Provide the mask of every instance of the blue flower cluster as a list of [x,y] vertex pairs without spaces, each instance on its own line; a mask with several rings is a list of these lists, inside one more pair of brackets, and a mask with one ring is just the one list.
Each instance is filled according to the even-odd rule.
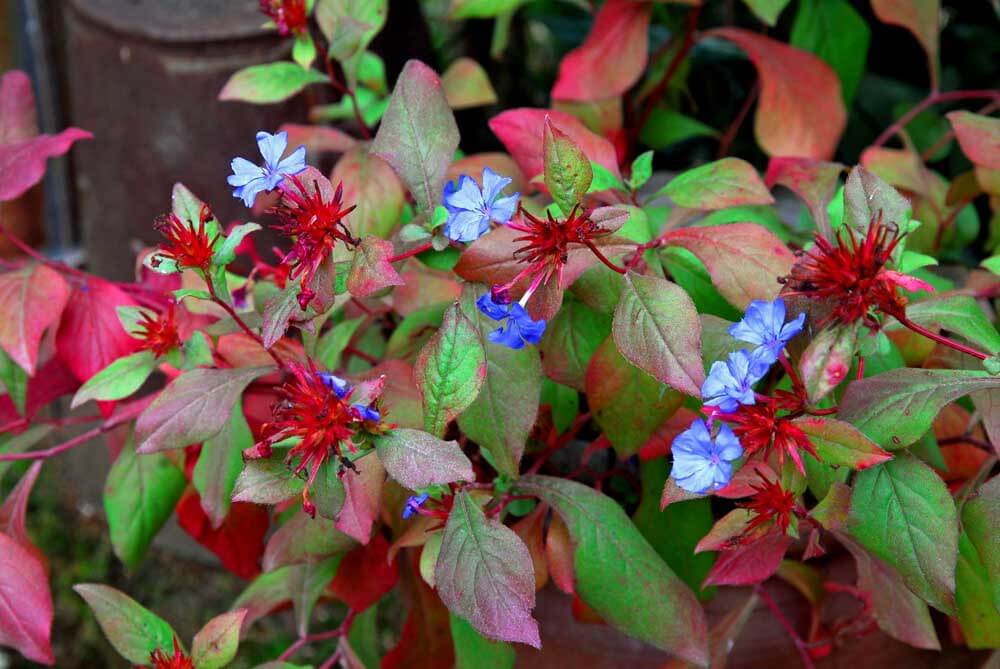
[[241,198],[247,207],[252,207],[256,198],[259,193],[275,189],[286,176],[298,174],[306,169],[305,156],[306,151],[304,146],[300,146],[284,159],[281,158],[287,147],[287,132],[271,134],[260,130],[256,136],[258,147],[264,159],[264,166],[259,166],[241,157],[234,158],[231,163],[233,174],[227,178],[228,183],[234,187],[233,197]]
[[479,311],[496,321],[506,321],[506,325],[500,327],[489,334],[488,339],[494,343],[506,346],[512,349],[521,349],[526,344],[538,344],[546,328],[546,323],[544,319],[536,320],[532,319],[522,304],[506,302],[489,292],[482,295],[476,302]]
[[419,510],[429,497],[429,493],[424,492],[418,495],[408,497],[405,503],[402,513],[402,519],[408,519],[419,512]]
[[[346,399],[350,393],[352,389],[348,381],[329,372],[317,372],[317,376],[323,384],[333,391],[336,396],[341,399]],[[366,421],[377,422],[381,419],[381,413],[372,405],[365,405],[358,403],[351,405],[359,418]]]
[[483,170],[481,188],[472,177],[462,174],[457,183],[449,181],[444,190],[443,203],[449,214],[443,230],[446,237],[456,242],[471,242],[476,240],[489,230],[491,221],[501,224],[505,224],[510,221],[516,209],[519,193],[501,198],[502,190],[512,182],[511,178],[499,176],[488,167]]
[[[754,301],[749,305],[741,321],[731,326],[728,331],[735,339],[757,345],[752,351],[744,349],[731,353],[726,360],[714,362],[702,386],[703,403],[722,413],[733,413],[742,405],[754,405],[756,400],[753,387],[767,372],[772,364],[777,361],[787,343],[801,331],[804,325],[805,313],[799,314],[793,321],[786,322],[786,306],[779,297],[774,302]],[[721,488],[728,484],[732,476],[732,463],[742,456],[743,450],[738,439],[728,425],[722,424],[713,439],[709,425],[700,419],[675,439],[672,446],[673,460],[672,476],[679,487],[689,492],[702,493]]]

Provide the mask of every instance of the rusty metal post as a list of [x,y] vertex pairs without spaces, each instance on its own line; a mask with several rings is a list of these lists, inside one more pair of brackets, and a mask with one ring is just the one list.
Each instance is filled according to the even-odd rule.
[[217,94],[230,75],[242,67],[287,58],[289,43],[262,29],[263,20],[253,0],[63,0],[69,123],[92,131],[96,138],[75,148],[76,179],[83,243],[90,271],[118,280],[130,279],[135,241],[151,243],[158,239],[150,224],[156,216],[168,210],[171,185],[180,180],[211,204],[222,222],[247,215],[226,183],[231,158],[240,155],[253,159],[257,154],[254,136],[259,129],[274,131],[282,122],[306,119],[306,108],[301,101],[265,106],[217,101]]

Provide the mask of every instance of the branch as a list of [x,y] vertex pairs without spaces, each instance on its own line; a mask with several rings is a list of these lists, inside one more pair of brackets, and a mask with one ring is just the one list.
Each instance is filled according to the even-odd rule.
[[918,103],[878,136],[869,148],[875,148],[883,146],[890,139],[904,129],[906,125],[927,108],[936,104],[971,99],[979,99],[1000,100],[1000,90],[991,90],[979,89],[977,90],[963,90],[944,92],[935,92],[928,95],[925,99]]
[[211,274],[205,273],[205,279],[208,289],[213,301],[224,309],[231,318],[240,326],[242,330],[263,348],[276,363],[279,369],[284,369],[286,365],[285,361],[274,351],[265,345],[261,336],[252,329],[246,323],[239,315],[232,306],[218,296]]

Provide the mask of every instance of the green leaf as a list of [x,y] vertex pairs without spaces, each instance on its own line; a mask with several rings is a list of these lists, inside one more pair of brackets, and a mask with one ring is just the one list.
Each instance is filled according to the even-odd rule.
[[844,222],[852,227],[862,237],[867,233],[872,219],[881,214],[884,220],[903,226],[909,222],[910,202],[890,185],[874,174],[861,166],[856,166],[850,172],[844,188]]
[[945,405],[965,395],[978,391],[1000,388],[1000,379],[979,371],[937,370],[905,368],[893,370],[849,384],[839,407],[838,418],[855,426],[884,448],[891,450],[905,447],[913,443],[931,428],[934,418]]
[[458,145],[459,135],[453,112],[448,105],[439,79],[431,68],[417,60],[411,60],[406,63],[398,79],[390,102],[372,145],[372,152],[387,161],[409,188],[421,212],[430,212],[440,203],[445,179],[445,173]]
[[701,329],[697,311],[689,296],[676,284],[657,277],[630,273],[625,276],[625,287],[614,315],[613,334],[617,346],[626,359],[658,380],[686,394],[699,397],[704,376],[700,344]]
[[1000,616],[991,589],[989,574],[979,554],[967,534],[963,532],[959,539],[959,555],[955,574],[957,615],[964,639],[969,648],[975,649],[986,648],[1000,648]]
[[448,423],[472,404],[483,385],[487,372],[486,354],[477,329],[462,312],[456,302],[445,312],[441,328],[424,348],[417,359],[414,374],[422,397],[425,429],[433,435],[443,436]]
[[[676,247],[669,247],[661,250],[659,254],[660,261],[669,273],[672,280],[683,288],[691,298],[700,314],[726,319],[731,322],[739,321],[743,313],[730,304],[719,292],[713,284],[711,277],[702,261],[686,248]],[[706,357],[709,362],[713,360]]]
[[877,445],[851,424],[835,419],[811,416],[795,419],[793,423],[805,433],[813,444],[822,462],[827,465],[849,467],[853,469],[864,469],[889,460],[892,456]]
[[233,74],[219,93],[219,100],[226,101],[233,100],[261,104],[277,103],[290,98],[310,84],[327,82],[326,75],[316,70],[306,69],[294,62],[281,61],[273,63],[251,66],[240,70]]
[[544,161],[544,179],[550,195],[566,216],[576,205],[582,201],[583,195],[587,193],[593,179],[593,173],[589,160],[580,148],[564,133],[552,125],[546,116],[544,127],[543,153]]
[[201,330],[196,330],[187,341],[183,343],[184,363],[184,368],[186,372],[201,366],[209,367],[214,364],[212,349],[207,336]]
[[441,78],[445,94],[449,104],[454,109],[463,109],[495,104],[498,99],[495,91],[484,68],[476,61],[467,57],[459,57],[451,63]]
[[666,387],[637,367],[628,362],[620,353],[613,339],[609,337],[597,350],[591,360],[586,376],[586,396],[595,420],[621,456],[626,457],[636,453],[663,422],[673,414],[683,401],[681,394]]
[[487,18],[492,18],[515,11],[525,0],[453,0],[450,5],[449,18],[454,19]]
[[593,178],[587,192],[590,193],[599,192],[607,190],[614,190],[625,191],[625,184],[616,176],[612,172],[602,165],[591,160],[590,162]]
[[646,151],[635,158],[631,165],[630,175],[627,184],[631,190],[638,190],[648,181],[652,174],[652,169],[653,151]]
[[[20,453],[25,451],[49,435],[54,429],[52,425],[38,424],[30,427],[26,430],[18,434],[0,434],[0,454],[9,454]],[[4,475],[14,461],[0,461],[0,483]]]
[[26,406],[28,375],[4,350],[0,348],[0,382],[10,397],[18,413],[23,417],[26,413]]
[[1000,477],[994,477],[980,488],[977,495],[969,499],[962,508],[963,527],[969,539],[975,547],[987,573],[994,606],[1000,610],[1000,532],[996,531],[1000,523]]
[[317,513],[324,518],[335,520],[344,506],[346,498],[346,489],[339,475],[339,464],[332,460],[328,460],[320,466],[310,489],[310,500],[315,505]]
[[871,36],[871,32],[864,20],[846,0],[801,0],[790,33],[790,45],[814,53],[831,67],[840,79],[842,96],[846,105],[850,105],[864,73]]
[[128,397],[138,390],[157,366],[157,361],[152,350],[143,350],[117,359],[88,380],[77,392],[73,398],[70,408],[75,408],[90,400],[107,401],[122,399]]
[[492,639],[526,643],[539,649],[540,643],[537,623],[530,614],[535,604],[535,582],[532,560],[528,548],[516,533],[494,518],[488,518],[467,491],[457,493],[445,527],[441,548],[435,567],[435,587],[442,601],[450,611],[466,620],[480,633]]
[[203,443],[200,455],[193,471],[192,481],[201,498],[201,506],[211,521],[213,527],[218,528],[228,514],[235,484],[243,467],[242,451],[253,446],[254,440],[241,406],[238,402],[232,409],[228,426],[216,435]]
[[284,462],[282,457],[273,457],[269,459],[261,459],[247,460],[234,485],[232,501],[239,502],[251,502],[259,504],[277,504],[301,494],[304,488],[304,482],[292,472]]
[[451,635],[454,644],[455,658],[455,669],[513,669],[517,659],[514,649],[508,643],[495,641],[483,637],[465,620],[451,613],[450,618]]
[[[938,326],[963,337],[972,343],[985,349],[986,353],[993,355],[1000,353],[1000,334],[974,298],[966,295],[956,295],[922,301],[906,306],[906,317],[920,325],[927,327]],[[894,321],[887,329],[896,330],[904,327]]]
[[148,662],[152,652],[161,649],[167,652],[172,652],[176,634],[168,623],[124,594],[110,587],[97,584],[78,584],[72,587],[89,605],[107,639],[119,654],[131,663],[144,665]]
[[241,625],[247,614],[246,608],[221,614],[212,619],[194,636],[191,657],[197,669],[220,669],[230,663],[235,657],[238,649]]
[[187,372],[176,378],[166,387],[138,418],[136,425],[136,439],[139,444],[138,452],[147,453],[185,447],[192,444],[200,443],[218,434],[228,422],[233,405],[239,400],[244,389],[256,378],[270,371],[269,367],[214,369],[198,369]]
[[260,225],[256,223],[251,222],[235,226],[222,243],[215,251],[212,258],[212,265],[224,266],[233,262],[236,257],[236,249],[246,236],[254,232],[262,229]]
[[345,555],[341,554],[316,562],[310,561],[289,572],[288,585],[296,620],[297,631],[300,637],[308,636],[310,620],[316,604],[324,591],[333,579]]
[[606,621],[620,631],[700,666],[708,666],[708,633],[704,612],[691,590],[676,576],[639,532],[615,501],[599,492],[577,482],[532,474],[521,478],[514,487],[517,494],[532,494],[552,506],[566,524],[575,545],[574,562],[577,594]]
[[774,204],[774,199],[752,165],[739,158],[724,158],[719,160],[688,170],[675,177],[656,193],[652,199],[666,195],[679,206],[694,209],[721,209],[733,206],[752,204]]
[[153,539],[171,515],[186,486],[186,477],[164,454],[137,455],[131,439],[126,444],[109,472],[104,489],[103,500],[108,522],[111,541],[116,555],[130,568],[136,567],[144,557]]
[[262,560],[262,568],[266,573],[284,566],[315,562],[336,556],[345,554],[358,545],[354,539],[336,529],[334,521],[323,517],[312,518],[300,509],[269,538]]
[[342,353],[347,346],[361,324],[365,322],[365,316],[337,323],[318,340],[315,358],[327,369],[334,370],[340,367]]
[[640,140],[645,144],[656,150],[664,149],[674,144],[697,137],[715,137],[719,135],[718,131],[697,120],[682,114],[673,109],[660,106],[655,108],[640,133]]
[[421,489],[436,484],[445,484],[458,481],[475,481],[471,464],[456,441],[443,441],[423,431],[404,428],[397,428],[385,434],[371,437],[381,461],[389,475],[395,480],[411,490]]
[[780,14],[788,4],[790,0],[744,0],[744,2],[753,12],[758,18],[769,26],[774,27]]
[[311,36],[307,33],[303,33],[295,36],[293,44],[292,55],[293,60],[303,68],[307,69],[311,68],[317,54],[316,48]]
[[877,557],[896,567],[907,586],[928,603],[950,614],[955,613],[955,571],[958,549],[958,527],[956,510],[947,486],[934,471],[912,456],[904,453],[890,461],[859,473],[856,478],[852,494],[849,518],[849,531],[860,543]]
[[611,332],[612,319],[607,315],[593,309],[577,300],[565,299],[558,313],[548,324],[539,346],[542,356],[542,365],[547,376],[557,382],[581,391],[585,390],[585,380],[587,367],[596,350]]
[[541,404],[550,406],[553,423],[558,434],[564,433],[573,423],[579,412],[579,395],[575,389],[555,382],[548,378],[543,378],[540,400]]
[[353,86],[356,82],[367,47],[385,25],[388,11],[388,0],[317,0],[315,11],[315,18],[329,45],[328,51],[331,58],[340,61],[347,76],[349,84]]

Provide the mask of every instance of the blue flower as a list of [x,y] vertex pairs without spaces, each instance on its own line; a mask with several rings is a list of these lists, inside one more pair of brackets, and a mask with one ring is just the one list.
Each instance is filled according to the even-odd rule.
[[501,177],[487,167],[483,169],[481,190],[472,177],[462,174],[457,183],[449,181],[444,190],[443,203],[449,213],[448,219],[444,226],[444,234],[453,241],[464,242],[475,241],[489,230],[491,220],[501,225],[507,223],[515,213],[519,193],[504,197],[500,197],[502,191],[513,179]]
[[764,350],[769,362],[774,362],[790,340],[803,330],[806,313],[801,313],[793,320],[786,323],[786,307],[783,299],[779,298],[772,302],[756,300],[749,305],[741,321],[731,326],[728,331],[731,336],[738,340],[757,345]]
[[728,425],[722,423],[714,441],[705,422],[699,419],[692,423],[690,428],[676,437],[672,445],[673,466],[671,475],[679,487],[689,492],[702,493],[721,488],[729,483],[733,475],[732,462],[743,456],[743,449],[738,439]]
[[252,207],[258,193],[275,189],[286,176],[298,174],[306,168],[304,146],[300,146],[282,161],[281,157],[287,146],[287,132],[280,132],[273,135],[260,130],[256,136],[259,149],[264,159],[264,166],[259,166],[241,157],[234,158],[230,165],[234,173],[227,178],[228,183],[235,188],[233,193],[234,197],[241,198],[247,207]]
[[702,386],[701,391],[705,405],[716,406],[724,413],[733,413],[742,404],[752,406],[755,402],[755,395],[752,386],[764,376],[770,364],[766,359],[766,352],[758,349],[751,353],[744,349],[729,354],[727,360],[714,362]]
[[418,512],[419,508],[424,504],[429,497],[429,493],[423,493],[419,495],[410,497],[406,500],[402,515],[403,519],[408,519]]
[[350,385],[346,380],[328,372],[317,372],[317,377],[341,399],[345,398],[350,389]]
[[371,405],[367,406],[360,404],[354,404],[353,407],[358,413],[362,420],[373,422],[377,422],[380,420],[381,416],[380,412]]
[[533,320],[520,303],[506,304],[496,302],[490,293],[486,293],[477,300],[477,307],[484,314],[494,320],[499,321],[506,320],[507,324],[489,333],[488,338],[491,342],[509,347],[513,349],[522,349],[526,343],[537,344],[545,331],[546,325],[546,320]]

